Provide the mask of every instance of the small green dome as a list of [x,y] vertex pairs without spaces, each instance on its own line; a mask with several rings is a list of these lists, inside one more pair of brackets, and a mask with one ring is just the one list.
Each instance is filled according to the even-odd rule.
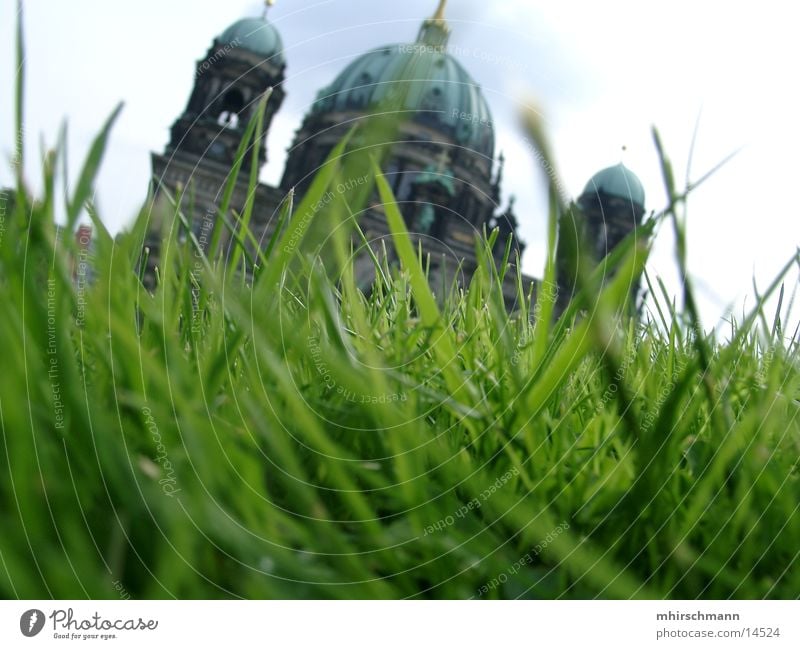
[[645,192],[642,184],[636,175],[621,163],[601,170],[590,179],[583,192],[583,196],[594,196],[600,193],[630,201],[644,209],[645,201]]
[[411,44],[396,44],[374,49],[362,55],[347,66],[328,87],[321,90],[312,109],[317,114],[353,110],[361,110],[374,105],[387,97],[393,89],[406,91],[405,109],[415,112],[414,120],[442,131],[454,139],[456,143],[491,158],[494,152],[494,134],[490,111],[480,87],[456,59],[443,48],[419,42]]
[[283,46],[282,40],[276,28],[264,18],[249,17],[238,20],[229,27],[219,36],[218,41],[224,44],[242,48],[268,59],[277,66],[285,65]]

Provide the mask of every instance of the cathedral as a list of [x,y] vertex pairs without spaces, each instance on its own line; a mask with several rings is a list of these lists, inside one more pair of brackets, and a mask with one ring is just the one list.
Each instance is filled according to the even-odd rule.
[[[376,47],[353,60],[320,92],[295,134],[279,187],[258,183],[250,227],[258,241],[267,242],[277,220],[280,207],[290,189],[300,198],[333,149],[355,123],[367,118],[382,102],[399,97],[398,112],[401,116],[388,153],[382,161],[382,170],[393,191],[413,242],[429,257],[429,278],[433,288],[449,286],[454,280],[465,286],[477,267],[475,244],[483,232],[498,228],[500,235],[492,253],[498,262],[503,258],[509,238],[512,242],[511,264],[521,258],[525,247],[517,235],[518,223],[512,201],[505,207],[500,206],[504,156],[495,154],[495,137],[490,107],[479,85],[447,48],[451,28],[445,17],[446,0],[441,0],[433,16],[423,21],[414,41]],[[221,197],[247,125],[265,91],[272,89],[265,108],[263,141],[248,150],[242,169],[249,170],[253,154],[261,166],[267,162],[266,141],[270,125],[285,97],[286,60],[282,39],[265,12],[260,16],[242,18],[223,31],[196,65],[194,86],[184,111],[174,122],[165,152],[151,156],[155,193],[165,190],[174,195],[191,186],[191,223],[200,243],[207,242]],[[644,212],[644,192],[636,176],[622,165],[603,170],[590,180],[578,203],[586,218],[586,230],[600,258],[640,223]],[[368,242],[376,249],[389,232],[382,203],[374,196],[358,220]],[[516,269],[505,274],[503,293],[507,305],[512,311],[518,298]],[[366,289],[371,281],[372,264],[365,254],[355,259],[356,280]],[[247,198],[247,173],[241,173],[230,206],[240,214]],[[525,295],[537,286],[533,278],[522,275]],[[151,239],[151,263],[157,263],[156,239]]]

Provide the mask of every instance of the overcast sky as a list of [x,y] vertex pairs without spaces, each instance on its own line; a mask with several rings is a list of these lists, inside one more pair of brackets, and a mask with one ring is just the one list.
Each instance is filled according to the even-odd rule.
[[[680,179],[684,178],[694,123],[702,115],[691,175],[694,180],[736,148],[745,147],[740,155],[698,190],[688,207],[689,266],[698,283],[705,326],[715,326],[727,309],[753,304],[752,278],[763,288],[794,252],[800,240],[800,223],[794,189],[800,174],[800,95],[797,91],[800,47],[792,4],[767,1],[746,3],[608,1],[450,0],[446,14],[453,30],[450,42],[461,62],[482,87],[493,112],[498,148],[507,154],[503,201],[515,193],[522,238],[529,244],[523,263],[526,272],[540,277],[544,259],[545,208],[542,172],[523,143],[517,119],[522,102],[533,100],[540,107],[567,191],[576,197],[595,171],[623,160],[644,182],[648,211],[662,208],[666,200],[650,131],[657,124]],[[28,163],[25,171],[33,189],[39,186],[38,156],[41,138],[52,145],[62,119],[68,119],[71,168],[74,175],[95,132],[119,99],[126,101],[101,175],[98,200],[103,217],[113,232],[128,224],[143,197],[149,176],[149,152],[164,150],[170,125],[183,109],[192,86],[195,60],[203,57],[214,36],[239,17],[259,14],[261,5],[251,0],[139,0],[127,3],[114,0],[29,0],[24,3],[27,56],[26,131]],[[393,2],[280,0],[269,14],[283,36],[287,60],[286,99],[268,135],[269,162],[261,179],[276,184],[294,132],[318,90],[329,83],[346,64],[367,49],[393,42],[413,41],[421,21],[435,10],[436,0]],[[14,83],[13,46],[14,2],[5,0],[0,4],[0,87],[8,98]],[[650,270],[664,278],[672,292],[679,294],[668,228],[660,232]],[[9,99],[0,103],[0,152],[9,160],[14,142],[12,108]],[[0,184],[10,184],[9,164],[0,168]],[[788,288],[796,286],[797,272],[792,271]]]

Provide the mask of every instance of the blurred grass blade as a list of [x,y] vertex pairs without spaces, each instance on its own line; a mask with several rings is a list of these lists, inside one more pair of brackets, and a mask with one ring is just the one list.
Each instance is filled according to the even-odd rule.
[[72,198],[67,207],[67,232],[73,232],[79,216],[86,202],[91,196],[94,190],[94,183],[107,145],[111,130],[122,109],[123,104],[119,103],[108,118],[100,132],[96,137],[93,142],[78,178]]

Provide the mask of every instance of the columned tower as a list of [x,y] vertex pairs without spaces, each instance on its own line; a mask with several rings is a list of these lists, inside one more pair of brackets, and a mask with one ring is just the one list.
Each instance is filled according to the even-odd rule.
[[[183,187],[193,198],[191,218],[192,226],[202,245],[210,243],[210,235],[217,217],[216,211],[247,126],[265,92],[271,90],[264,117],[264,134],[258,150],[258,162],[261,167],[267,160],[266,137],[272,120],[284,100],[284,80],[286,65],[282,41],[277,29],[267,20],[267,7],[261,16],[239,19],[215,38],[205,56],[196,63],[193,88],[185,109],[171,127],[170,138],[164,153],[151,156],[156,194],[165,190],[176,196]],[[259,184],[256,189],[256,208],[250,223],[256,236],[263,236],[283,195],[277,188]],[[241,173],[234,192],[231,208],[240,215],[247,198],[247,173]],[[251,144],[244,160],[243,170],[249,169],[253,148]],[[186,200],[183,206],[185,214],[191,210]],[[229,234],[224,231],[223,242]]]

